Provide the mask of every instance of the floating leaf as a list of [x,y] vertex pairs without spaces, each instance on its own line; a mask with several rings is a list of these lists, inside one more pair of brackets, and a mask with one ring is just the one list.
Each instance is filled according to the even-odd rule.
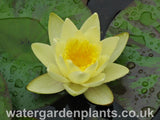
[[[48,41],[48,39],[47,32],[42,28],[38,22],[30,19],[26,19],[21,18],[23,19],[6,19],[0,20],[0,38],[1,36],[0,44],[1,52],[0,63],[1,65],[0,70],[2,73],[4,77],[7,82],[9,91],[11,96],[14,109],[32,109],[43,106],[46,104],[49,104],[57,100],[60,96],[61,95],[51,95],[47,96],[43,95],[38,95],[31,93],[26,90],[26,85],[33,79],[46,71],[44,66],[39,62],[33,54],[30,47],[32,42],[37,42],[39,41],[44,42]],[[31,26],[34,27],[31,32]],[[39,35],[39,37],[36,36]]]
[[139,1],[137,0],[131,4],[128,8],[123,11],[117,16],[108,29],[107,36],[113,35],[126,31],[130,33],[130,38],[128,44],[123,53],[120,57],[116,62],[127,66],[130,70],[130,74],[122,79],[109,83],[115,95],[116,101],[126,109],[129,110],[135,110],[138,114],[140,110],[144,110],[150,108],[156,112],[160,106],[160,89],[159,91],[160,85],[160,28],[160,18],[159,14],[160,10],[160,0],[143,0]]
[[12,107],[11,102],[7,88],[7,86],[4,79],[3,78],[1,74],[0,75],[0,118],[4,120],[9,120],[11,119],[7,117],[6,110],[9,110],[7,111],[12,110]]
[[0,47],[0,66],[1,64],[0,70],[4,77],[7,82],[13,105],[13,109],[34,109],[39,108],[52,103],[59,99],[60,97],[65,96],[63,92],[59,94],[51,95],[40,95],[32,93],[26,90],[26,85],[32,80],[38,76],[46,72],[45,68],[37,59],[33,54],[31,50],[31,43],[35,42],[48,43],[48,35],[47,31],[49,12],[55,12],[63,18],[69,17],[75,22],[78,27],[82,24],[85,19],[90,15],[89,11],[81,1],[79,3],[69,0],[60,0],[62,1],[56,0],[52,1],[48,0],[29,0],[25,1],[19,0],[9,0],[11,1],[2,0],[0,6]]
[[68,17],[78,26],[76,27],[80,27],[84,20],[88,18],[89,15],[90,17],[90,12],[87,8],[82,2],[81,0],[29,0],[25,1],[19,0],[11,0],[7,1],[5,0],[1,0],[0,9],[0,19],[4,18],[27,17],[35,19],[39,21],[46,30],[48,27],[48,20],[50,12],[54,12],[58,15],[64,19]]

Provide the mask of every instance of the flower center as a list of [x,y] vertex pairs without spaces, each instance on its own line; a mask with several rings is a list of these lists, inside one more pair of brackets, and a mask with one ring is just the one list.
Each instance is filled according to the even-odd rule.
[[80,40],[78,39],[71,39],[67,41],[66,47],[64,51],[63,58],[66,59],[72,60],[72,62],[82,70],[85,70],[89,65],[90,67],[90,65],[95,63],[100,54],[101,49],[100,44],[93,44],[88,42],[90,41],[81,39]]

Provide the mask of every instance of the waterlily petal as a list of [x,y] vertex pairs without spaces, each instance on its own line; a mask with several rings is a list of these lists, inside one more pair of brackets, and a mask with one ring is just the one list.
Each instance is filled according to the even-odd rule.
[[53,46],[50,46],[46,44],[40,43],[33,43],[31,46],[34,53],[37,57],[46,67],[50,65],[48,64],[55,64],[56,63],[55,58],[55,54],[54,56],[55,52],[53,48]]
[[48,25],[49,38],[50,42],[51,45],[56,43],[56,39],[53,38],[60,38],[61,33],[63,24],[64,22],[61,18],[54,13],[52,13],[54,12],[50,13]]
[[64,53],[66,42],[60,41],[58,41],[55,46],[55,49],[57,57],[60,55],[62,55],[63,51]]
[[103,65],[109,62],[110,57],[107,55],[102,55],[104,56],[100,56],[98,60],[98,68],[96,69],[100,69],[100,67],[101,67],[105,66]]
[[80,68],[78,67],[74,64],[73,63],[71,60],[67,60],[65,61],[69,71],[69,73],[71,73],[75,71],[80,71]]
[[85,82],[89,80],[90,76],[90,75],[91,74],[80,71],[77,71],[70,73],[68,76],[71,82],[72,81],[74,83],[80,84]]
[[62,76],[62,75],[58,67],[56,66],[54,65],[56,64],[51,64],[53,65],[49,65],[48,69],[47,67],[48,74],[50,77],[57,81],[65,83],[67,82],[71,82],[69,80]]
[[57,57],[56,56],[56,61],[59,68],[59,69],[63,75],[64,76],[68,76],[69,71],[68,70],[67,66],[62,56],[61,55]]
[[95,77],[96,76],[100,73],[102,72],[109,62],[110,57],[106,55],[103,55],[102,57],[101,55],[98,61],[98,66],[96,70],[92,75],[91,77]]
[[74,38],[78,39],[79,40],[86,40],[86,38],[84,34],[79,30],[77,31],[76,31],[73,37]]
[[58,64],[51,64],[47,67],[47,71],[49,71],[53,72],[57,74],[61,74],[61,73],[57,65]]
[[88,29],[89,29],[93,27],[97,27],[99,32],[100,30],[100,25],[98,15],[99,14],[95,13],[87,19],[84,23],[80,29],[84,34]]
[[44,74],[38,77],[33,80],[28,84],[27,89],[28,90],[35,93],[42,94],[51,94],[63,91],[64,89],[64,88],[61,82],[59,82],[53,79],[47,74]]
[[103,82],[109,82],[115,80],[124,76],[129,72],[129,69],[126,67],[115,63],[112,63],[108,64],[106,68],[105,68],[103,72],[105,73],[106,77],[105,81]]
[[69,84],[64,84],[64,87],[65,89],[70,95],[75,96],[79,95],[85,92],[88,88],[77,84],[71,83],[67,83]]
[[104,83],[105,78],[105,74],[104,73],[100,73],[100,74],[95,77],[94,77],[90,79],[86,82],[83,84],[82,85],[86,87],[95,87],[100,85]]
[[105,55],[111,56],[115,49],[119,40],[119,37],[111,37],[107,38],[101,41],[102,43],[102,53],[100,54]]
[[93,75],[96,70],[98,66],[98,61],[95,62],[95,63],[86,68],[84,72],[91,74],[92,77],[92,73]]
[[113,94],[109,87],[107,85],[103,84],[103,85],[97,87],[89,88],[84,94],[85,97],[91,102],[98,105],[107,105],[112,103],[114,98]]
[[68,18],[67,17],[63,25],[61,37],[61,40],[65,41],[69,39],[70,37],[71,39],[78,30],[72,21]]
[[110,62],[114,62],[120,55],[124,49],[127,43],[129,37],[129,33],[125,32],[117,35],[115,36],[118,36],[120,39],[119,40],[116,48],[112,54],[110,61]]
[[97,27],[93,27],[89,29],[88,29],[84,34],[87,40],[88,40],[92,43],[96,43],[100,41],[100,32],[98,28]]

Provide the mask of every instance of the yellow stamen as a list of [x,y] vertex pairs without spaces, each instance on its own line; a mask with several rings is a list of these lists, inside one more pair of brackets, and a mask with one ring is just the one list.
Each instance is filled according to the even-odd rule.
[[89,41],[87,40],[79,39],[81,40],[77,39],[72,39],[68,40],[68,41],[66,45],[66,49],[65,47],[64,53],[63,55],[64,59],[68,59],[72,60],[72,62],[82,70],[84,70],[89,66],[92,64],[94,64],[99,56],[101,51],[100,43],[98,44],[89,43]]

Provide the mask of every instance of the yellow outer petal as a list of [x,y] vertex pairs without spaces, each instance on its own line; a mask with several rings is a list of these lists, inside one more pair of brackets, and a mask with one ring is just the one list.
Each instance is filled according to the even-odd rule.
[[117,46],[118,40],[119,42],[119,37],[111,37],[107,38],[101,41],[102,43],[102,51],[101,55],[106,55],[111,56]]
[[61,33],[63,24],[64,22],[61,18],[54,13],[52,13],[54,12],[50,13],[48,25],[49,38],[50,42],[51,45],[56,43],[55,37],[56,38],[60,38]]
[[70,81],[72,81],[72,82],[77,84],[81,84],[89,80],[90,76],[90,75],[91,74],[80,71],[76,71],[71,73],[70,73],[68,77],[69,77]]
[[109,56],[105,55],[104,56],[100,56],[99,60],[98,61],[98,66],[95,72],[94,71],[91,77],[95,77],[96,76],[103,71],[109,62]]
[[124,49],[127,43],[129,37],[129,33],[125,32],[117,35],[115,36],[118,36],[120,38],[118,42],[117,46],[113,53],[111,57],[110,62],[114,62],[120,55]]
[[84,34],[79,30],[77,31],[76,31],[73,37],[74,38],[78,39],[79,40],[86,40],[86,38]]
[[70,74],[71,73],[77,71],[78,71],[82,70],[74,64],[73,63],[71,60],[67,60],[65,61],[68,68]]
[[100,41],[100,32],[98,28],[97,27],[93,27],[89,29],[84,33],[84,35],[88,41],[92,43],[96,43]]
[[90,79],[86,82],[83,84],[82,85],[86,87],[95,87],[100,85],[104,83],[105,79],[106,78],[104,73],[101,73],[95,77]]
[[53,46],[50,46],[46,44],[40,43],[33,43],[31,46],[33,51],[36,56],[46,67],[50,65],[48,64],[55,64],[56,63],[55,58],[55,52],[53,48]]
[[51,64],[47,67],[47,71],[50,71],[55,73],[61,75],[61,73],[57,65],[55,64]]
[[88,29],[89,29],[93,27],[97,27],[99,32],[100,30],[100,25],[98,15],[99,14],[95,13],[87,19],[84,23],[80,29],[84,34]]
[[67,78],[63,77],[61,73],[57,67],[57,65],[56,67],[53,63],[52,65],[49,65],[48,69],[47,67],[48,74],[51,78],[57,81],[61,82],[66,83],[70,82]]
[[84,72],[89,73],[92,77],[92,74],[94,74],[98,66],[98,61],[95,61],[97,62],[93,64],[86,68]]
[[49,76],[48,74],[44,74],[38,77],[33,80],[28,84],[27,89],[28,90],[35,93],[42,94],[51,94],[60,92],[64,90],[64,88],[61,82],[59,82],[55,80],[50,77]]
[[64,51],[66,46],[66,42],[61,41],[59,40],[56,44],[55,46],[56,56],[62,55],[62,54]]
[[69,72],[66,64],[62,56],[58,56],[60,57],[56,57],[56,61],[59,69],[63,75],[63,76],[67,77]]
[[66,41],[74,36],[74,35],[78,30],[74,24],[75,23],[71,23],[73,22],[68,18],[67,17],[63,25],[61,37],[61,40],[65,42]]
[[85,97],[91,102],[98,105],[107,105],[112,103],[114,98],[113,94],[109,87],[107,85],[103,84],[103,85],[97,87],[89,88],[84,94]]
[[104,72],[106,76],[106,80],[103,82],[109,82],[120,78],[126,75],[129,71],[130,70],[126,67],[115,63],[112,63],[108,64],[108,66],[104,69],[103,74]]
[[68,84],[64,84],[64,87],[65,89],[70,95],[75,96],[79,95],[85,92],[88,88],[77,84],[69,83]]

